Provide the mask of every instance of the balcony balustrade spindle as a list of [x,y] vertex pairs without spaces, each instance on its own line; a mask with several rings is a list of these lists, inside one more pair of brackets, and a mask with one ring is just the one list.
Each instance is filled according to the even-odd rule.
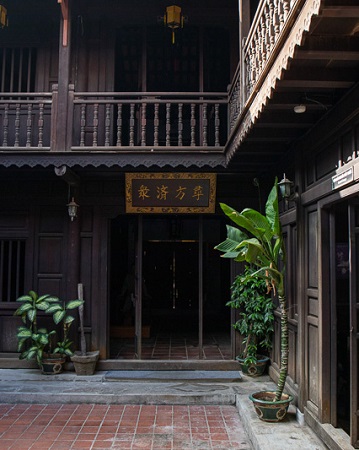
[[178,105],[178,146],[182,146],[183,144],[183,105],[184,104],[180,103]]
[[20,104],[18,104],[16,105],[15,124],[15,138],[14,147],[19,147],[20,131],[20,114],[21,108]]
[[159,144],[159,140],[158,142],[159,136],[159,104],[157,103],[155,103],[154,108],[154,146],[158,146]]
[[29,103],[27,108],[27,112],[26,131],[26,147],[30,147],[31,145],[32,126],[32,105],[33,104]]
[[166,146],[170,146],[171,144],[170,134],[171,132],[171,120],[170,122],[171,114],[171,105],[170,103],[166,103]]
[[146,103],[142,103],[141,112],[141,146],[146,146]]
[[43,146],[43,140],[44,120],[44,103],[40,103],[39,105],[39,109],[38,128],[38,147],[42,148]]
[[205,102],[203,105],[202,115],[203,114],[202,118],[203,122],[203,146],[207,146],[208,145],[207,138],[207,129],[208,125],[207,116],[207,105]]
[[105,145],[106,147],[110,146],[110,136],[111,118],[111,105],[107,103],[106,106],[106,110],[105,117],[106,115],[105,122]]
[[216,147],[220,146],[220,139],[219,141],[220,134],[220,130],[219,132],[220,126],[219,109],[219,105],[217,102],[215,105],[215,145]]
[[93,144],[92,142],[93,147],[97,147],[98,141],[98,114],[99,106],[96,102],[94,105],[93,116]]
[[136,104],[132,103],[130,105],[130,125],[129,142],[130,146],[134,146],[134,135],[135,117],[135,105]]
[[3,131],[3,145],[4,147],[8,146],[8,131],[9,121],[8,117],[9,111],[9,104],[5,104],[4,112]]
[[83,104],[81,106],[81,110],[80,129],[80,145],[82,148],[85,144],[85,136],[86,118],[86,106],[87,105]]
[[116,146],[118,146],[118,147],[122,145],[122,105],[120,102],[117,106],[117,135]]
[[195,113],[195,104],[192,103],[191,106],[191,146],[196,146],[195,137],[196,124]]

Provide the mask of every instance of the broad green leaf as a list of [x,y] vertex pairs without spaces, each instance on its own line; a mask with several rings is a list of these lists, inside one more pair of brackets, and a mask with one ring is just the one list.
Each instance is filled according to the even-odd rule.
[[17,302],[31,302],[32,304],[32,298],[28,295],[23,295],[16,299]]
[[64,310],[59,310],[61,311],[56,311],[53,316],[53,321],[54,319],[55,324],[59,324],[63,319],[65,317],[66,313]]
[[18,339],[28,338],[32,336],[32,331],[24,327],[19,327],[17,335]]
[[27,312],[27,316],[30,322],[33,323],[36,317],[36,310],[34,309],[32,309]]
[[40,303],[37,303],[36,306],[38,310],[46,311],[49,306],[49,303],[44,301]]
[[47,313],[52,314],[58,311],[63,311],[63,309],[61,305],[59,304],[52,304],[54,305],[49,305],[49,306],[46,311]]
[[66,324],[70,324],[76,319],[73,316],[69,315],[65,317],[64,322]]
[[83,304],[84,302],[84,301],[79,299],[75,299],[70,301],[66,304],[65,309],[69,309],[71,310],[77,308]]
[[32,309],[33,309],[33,305],[30,303],[25,303],[21,305],[15,312],[16,315],[21,315]]
[[30,292],[29,290],[29,296],[31,297],[32,301],[36,302],[38,298],[38,296],[36,292],[31,290]]

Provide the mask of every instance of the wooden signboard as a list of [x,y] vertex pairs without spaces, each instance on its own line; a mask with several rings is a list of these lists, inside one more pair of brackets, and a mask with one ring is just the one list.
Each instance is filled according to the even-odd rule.
[[126,173],[126,213],[160,213],[164,214],[206,213],[215,213],[216,185],[216,174],[208,173]]

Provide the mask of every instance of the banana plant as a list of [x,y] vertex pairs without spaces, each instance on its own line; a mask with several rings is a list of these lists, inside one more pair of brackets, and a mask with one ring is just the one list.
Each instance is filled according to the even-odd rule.
[[251,208],[246,208],[241,213],[223,203],[219,204],[223,211],[238,227],[227,225],[227,239],[214,248],[224,253],[221,257],[234,259],[239,262],[245,262],[253,265],[257,268],[253,275],[259,276],[266,282],[268,293],[271,292],[278,297],[281,315],[281,350],[280,373],[276,391],[275,402],[281,399],[285,384],[288,371],[288,354],[289,350],[288,339],[288,320],[284,278],[286,259],[285,246],[279,216],[278,193],[278,182],[275,178],[275,183],[269,194],[265,208],[265,215]]

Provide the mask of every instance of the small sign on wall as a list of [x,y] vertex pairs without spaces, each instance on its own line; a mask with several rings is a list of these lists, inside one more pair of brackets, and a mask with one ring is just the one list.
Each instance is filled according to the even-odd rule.
[[126,213],[149,213],[176,214],[180,213],[184,214],[189,213],[215,213],[216,191],[216,174],[208,173],[126,173]]
[[353,181],[354,177],[353,168],[352,166],[341,173],[336,175],[332,177],[332,190],[338,189],[339,188],[344,185],[348,184]]

